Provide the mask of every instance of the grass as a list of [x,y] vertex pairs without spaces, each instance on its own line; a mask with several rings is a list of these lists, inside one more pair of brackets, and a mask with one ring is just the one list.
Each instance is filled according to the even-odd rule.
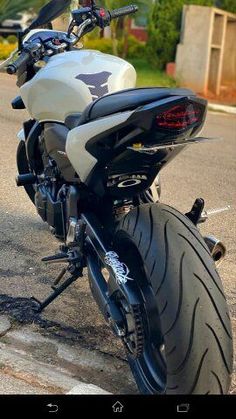
[[134,60],[129,60],[131,63],[135,68],[137,72],[137,87],[154,87],[152,86],[159,87],[176,87],[176,81],[163,72],[161,71],[151,67],[146,60],[138,59],[132,59]]

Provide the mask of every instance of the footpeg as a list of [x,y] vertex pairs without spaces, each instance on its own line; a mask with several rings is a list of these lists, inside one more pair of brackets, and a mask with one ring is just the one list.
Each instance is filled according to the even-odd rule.
[[231,207],[229,204],[228,206],[220,208],[217,208],[206,211],[206,210],[202,212],[201,217],[199,221],[200,222],[204,222],[210,217],[221,213],[227,211],[229,211]]
[[69,262],[69,258],[67,253],[61,253],[51,256],[49,256],[42,258],[42,262],[51,264],[54,263],[67,263]]
[[195,225],[205,222],[208,218],[214,215],[220,214],[221,213],[230,210],[230,205],[227,206],[222,208],[217,208],[209,210],[204,210],[204,206],[205,204],[203,199],[201,198],[197,198],[194,203],[193,206],[189,212],[185,214]]
[[196,225],[200,222],[202,214],[204,209],[204,205],[205,205],[204,199],[201,198],[197,198],[194,203],[191,209],[188,213],[184,214],[192,221],[192,223]]
[[[81,255],[77,249],[70,249],[66,246],[62,245],[60,248],[60,252],[54,255],[42,258],[42,261],[49,264],[56,263],[66,263],[68,266],[64,267],[56,278],[52,286],[51,287],[53,291],[44,301],[40,301],[33,297],[32,299],[37,305],[34,311],[41,312],[59,296],[75,281],[79,278],[83,276],[83,266]],[[67,272],[71,275],[64,280],[61,284],[59,284]]]

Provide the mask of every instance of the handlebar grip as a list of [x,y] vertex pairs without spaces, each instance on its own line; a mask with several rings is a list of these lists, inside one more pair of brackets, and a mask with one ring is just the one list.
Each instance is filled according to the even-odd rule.
[[23,51],[19,57],[11,64],[7,67],[7,73],[11,75],[16,74],[16,73],[20,68],[21,66],[26,65],[31,56],[29,52]]
[[130,6],[121,7],[123,8],[116,9],[110,12],[111,19],[115,19],[124,16],[134,13],[136,13],[138,10],[139,9],[137,5],[128,5]]

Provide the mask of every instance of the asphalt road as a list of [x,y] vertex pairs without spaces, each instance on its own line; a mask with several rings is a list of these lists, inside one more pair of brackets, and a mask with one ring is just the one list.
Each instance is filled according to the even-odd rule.
[[[17,143],[16,135],[27,114],[23,111],[12,111],[9,103],[16,95],[15,79],[0,73],[0,133],[1,137],[0,170],[0,309],[8,310],[15,319],[24,323],[32,322],[28,298],[33,295],[41,299],[50,292],[50,285],[59,268],[47,268],[41,262],[41,257],[54,253],[58,245],[48,228],[38,217],[34,208],[22,188],[16,188],[14,179],[16,174],[15,158]],[[204,197],[207,208],[221,207],[230,204],[233,208],[228,212],[210,219],[202,228],[203,234],[210,233],[222,239],[228,250],[227,256],[220,270],[232,317],[234,331],[236,336],[236,289],[235,285],[236,263],[236,246],[235,241],[236,229],[236,116],[209,113],[204,133],[209,136],[223,137],[223,140],[201,145],[192,145],[163,170],[162,179],[162,201],[186,212],[190,209],[196,197]],[[34,319],[44,333],[57,335],[66,340],[78,341],[81,345],[119,356],[124,356],[121,346],[113,339],[100,314],[90,294],[86,278],[82,278],[48,308],[40,318]],[[236,389],[236,381],[233,382]]]

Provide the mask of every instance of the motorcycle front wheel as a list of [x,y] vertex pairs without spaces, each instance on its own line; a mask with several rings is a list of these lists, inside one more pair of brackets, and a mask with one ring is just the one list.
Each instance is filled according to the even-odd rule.
[[118,226],[114,239],[114,248],[121,260],[130,270],[129,276],[139,284],[141,289],[144,282],[150,285],[153,293],[158,315],[150,316],[151,310],[144,295],[142,306],[134,313],[122,294],[116,293],[123,311],[127,319],[127,327],[130,328],[128,336],[124,341],[128,356],[128,360],[140,392],[144,394],[226,394],[229,389],[233,363],[233,351],[231,325],[226,301],[221,281],[210,253],[198,229],[187,217],[171,207],[159,203],[142,205],[129,212]]

